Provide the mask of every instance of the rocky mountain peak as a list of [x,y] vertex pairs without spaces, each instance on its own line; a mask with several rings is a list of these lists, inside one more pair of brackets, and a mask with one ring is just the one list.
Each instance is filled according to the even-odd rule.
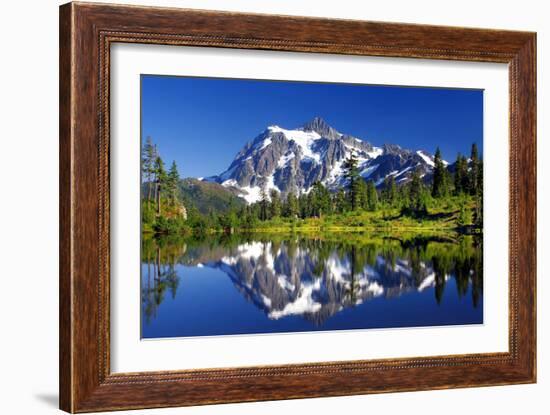
[[303,125],[301,129],[306,132],[310,131],[318,133],[322,137],[331,139],[335,139],[339,138],[342,134],[340,134],[337,130],[332,127],[322,118],[317,116]]
[[382,147],[385,153],[388,154],[398,154],[402,152],[403,152],[403,150],[399,145],[395,144],[384,143]]
[[357,159],[359,171],[364,180],[373,180],[376,186],[382,186],[387,176],[393,176],[398,184],[409,180],[412,173],[417,170],[426,181],[431,175],[433,168],[433,156],[424,151],[412,151],[391,143],[378,147],[359,138],[339,132],[320,117],[315,117],[300,128],[288,129],[274,125],[268,127],[253,140],[244,146],[227,169],[220,174],[206,179],[220,184],[244,199],[249,203],[257,202],[264,192],[268,194],[273,190],[279,192],[283,198],[291,191],[306,195],[318,180],[333,192],[346,185],[344,162],[352,153]]

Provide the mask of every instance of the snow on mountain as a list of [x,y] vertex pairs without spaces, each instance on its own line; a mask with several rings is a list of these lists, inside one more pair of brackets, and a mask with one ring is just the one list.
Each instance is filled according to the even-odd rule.
[[416,152],[426,163],[432,167],[436,166],[433,160],[430,155],[425,154],[423,151],[420,150]]
[[[321,155],[313,150],[313,146],[316,140],[323,138],[316,131],[290,130],[286,130],[277,126],[269,126],[268,129],[272,133],[282,133],[288,140],[297,144],[302,154],[302,158],[311,160],[318,163],[321,161]],[[262,145],[262,149],[271,143],[271,138],[266,138]]]
[[276,190],[284,196],[290,192],[298,194],[307,194],[317,180],[333,191],[346,184],[343,165],[345,160],[352,154],[357,158],[360,174],[366,180],[373,180],[377,186],[382,185],[386,176],[393,175],[398,183],[408,181],[413,171],[417,170],[423,177],[431,174],[434,166],[433,156],[424,151],[414,151],[403,149],[397,145],[387,144],[381,147],[377,147],[362,139],[341,133],[326,123],[323,119],[317,117],[297,129],[287,129],[274,125],[270,126],[253,140],[244,146],[227,169],[219,175],[204,179],[217,182],[230,189],[250,203],[256,202],[261,199],[262,188],[269,195],[270,190]]
[[[421,150],[420,150],[416,152],[419,156],[423,158],[426,163],[433,167],[435,166],[434,157],[431,155]],[[443,160],[442,161],[445,166],[449,165],[449,163],[447,161]]]

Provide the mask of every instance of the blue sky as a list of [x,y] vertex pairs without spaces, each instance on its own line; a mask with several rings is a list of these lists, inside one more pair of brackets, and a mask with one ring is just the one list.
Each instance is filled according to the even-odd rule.
[[390,142],[414,150],[423,149],[433,153],[439,145],[445,160],[454,161],[458,152],[469,155],[472,142],[476,142],[482,153],[483,125],[483,92],[478,90],[316,83],[142,75],[141,122],[142,141],[149,135],[158,146],[161,156],[168,165],[175,159],[182,177],[203,177],[218,174],[227,168],[238,151],[267,127],[274,124],[288,129],[297,128],[317,115],[324,118],[326,122],[341,132],[356,136],[377,146]]

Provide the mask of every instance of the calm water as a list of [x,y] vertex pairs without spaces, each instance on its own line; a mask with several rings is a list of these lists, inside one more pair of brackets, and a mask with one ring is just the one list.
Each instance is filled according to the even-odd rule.
[[143,239],[141,288],[142,294],[142,338],[148,338],[330,330],[469,324],[483,324],[482,263],[481,241],[471,236],[427,238],[374,237],[360,234],[325,234],[315,238],[294,235],[280,236],[236,236],[177,239]]

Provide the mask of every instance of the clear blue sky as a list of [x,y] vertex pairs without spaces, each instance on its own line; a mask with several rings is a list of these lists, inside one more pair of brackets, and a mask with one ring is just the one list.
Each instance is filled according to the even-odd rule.
[[423,149],[433,153],[439,145],[445,160],[454,161],[458,152],[469,155],[472,142],[476,141],[482,154],[483,128],[483,90],[474,90],[362,85],[181,77],[142,75],[142,123],[141,132],[143,141],[149,135],[157,145],[162,157],[168,165],[175,159],[182,177],[204,177],[220,173],[227,168],[238,151],[267,127],[274,124],[288,129],[297,128],[317,115],[324,118],[326,122],[341,132],[356,136],[377,146],[390,142],[414,150]]

